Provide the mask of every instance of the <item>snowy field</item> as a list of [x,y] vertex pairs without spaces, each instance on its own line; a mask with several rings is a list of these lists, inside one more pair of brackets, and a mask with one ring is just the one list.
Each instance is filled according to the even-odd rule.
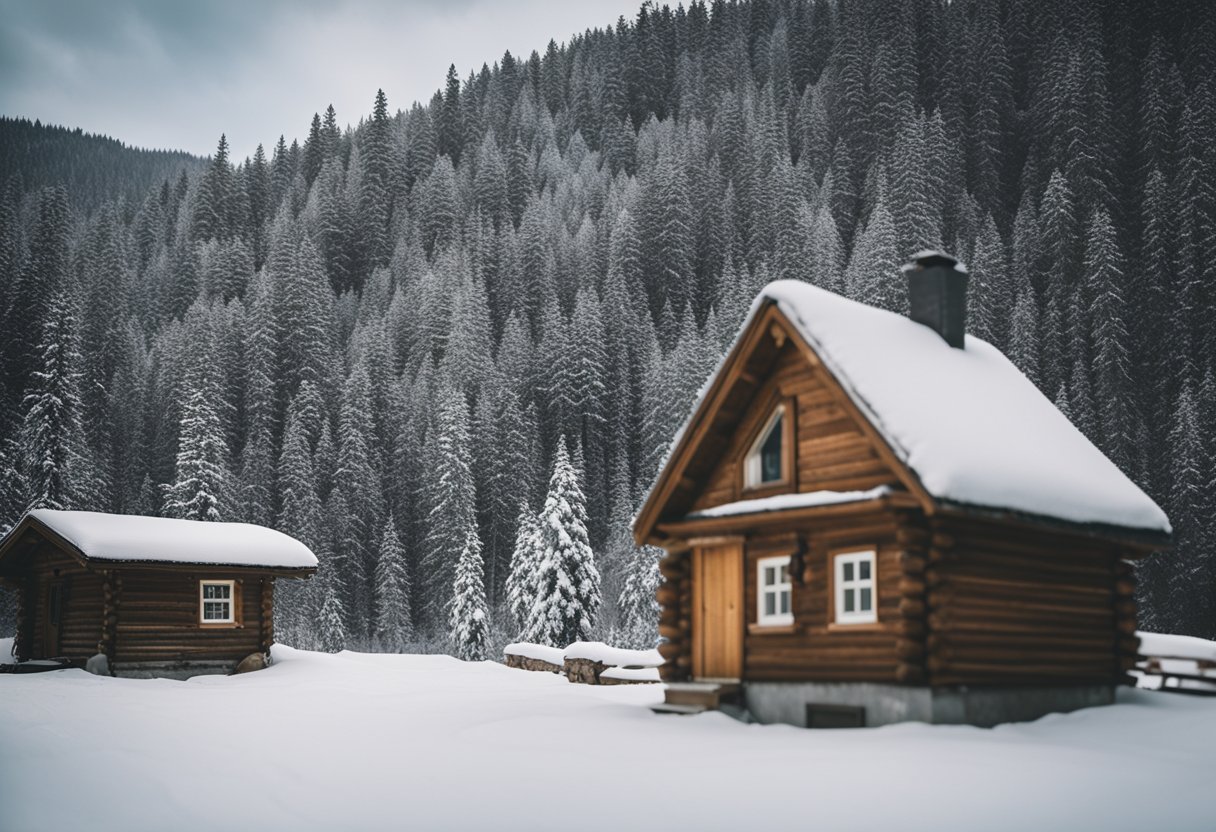
[[1177,695],[1125,690],[1118,705],[989,730],[912,724],[871,729],[814,732],[781,726],[748,726],[716,713],[693,717],[655,716],[645,706],[661,699],[661,686],[590,687],[490,663],[466,664],[447,657],[308,653],[276,646],[276,664],[267,671],[235,677],[203,677],[188,681],[105,679],[77,670],[0,678],[0,827],[7,832],[34,830],[370,829],[459,830],[805,829],[1066,830],[1212,829],[1216,812],[1216,701]]

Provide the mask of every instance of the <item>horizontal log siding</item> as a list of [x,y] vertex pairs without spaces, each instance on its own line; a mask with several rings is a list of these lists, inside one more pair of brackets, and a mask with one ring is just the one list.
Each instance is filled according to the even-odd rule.
[[[811,367],[797,349],[789,342],[782,349],[763,383],[763,392],[775,386],[781,398],[793,398],[796,423],[796,480],[790,489],[805,492],[824,490],[863,490],[884,484],[898,485],[898,478],[879,457],[871,441],[840,406],[833,392],[825,383],[825,369]],[[718,459],[694,505],[695,511],[743,499],[739,466],[753,433],[767,416],[773,397],[762,392],[755,396],[739,421],[737,430],[732,436],[704,443],[698,453],[716,455]]]
[[1000,523],[947,517],[936,522],[926,573],[928,613],[928,668],[931,685],[1102,684],[1118,680],[1138,645],[1134,637],[1134,605],[1115,588],[1121,549],[1100,541],[1049,531],[1014,530]]
[[[30,650],[29,658],[55,658],[86,659],[96,653],[101,631],[102,617],[101,577],[85,569],[78,561],[46,543],[41,543],[27,580],[33,581],[34,608],[31,612],[32,633],[28,643]],[[48,602],[50,584],[61,580],[63,588],[60,628],[60,649],[52,655],[44,655],[45,634],[49,618]]]
[[[260,649],[261,638],[262,600],[261,579],[256,577],[237,578],[229,572],[190,572],[125,569],[122,573],[122,592],[119,600],[115,656],[117,662],[202,660],[237,661]],[[238,580],[241,611],[239,627],[202,627],[199,622],[199,580]]]
[[[896,544],[894,515],[884,512],[836,525],[816,527],[809,535],[803,530],[803,540],[809,542],[804,557],[806,583],[794,586],[792,602],[795,620],[794,632],[755,632],[750,629],[745,637],[745,679],[759,681],[850,681],[895,682],[898,663],[896,645],[901,615],[899,584],[902,573]],[[832,624],[830,550],[854,547],[874,547],[876,551],[878,625],[842,626]],[[793,551],[795,537],[792,530],[783,534],[749,540],[746,548],[744,582],[746,622],[753,623],[757,617],[757,559]]]

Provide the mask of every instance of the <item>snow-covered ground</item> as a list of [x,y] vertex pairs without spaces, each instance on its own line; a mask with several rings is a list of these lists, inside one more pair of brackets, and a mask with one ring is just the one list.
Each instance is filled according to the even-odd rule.
[[599,687],[570,684],[558,676],[436,656],[324,655],[276,647],[273,668],[237,677],[201,677],[187,682],[101,678],[76,670],[0,678],[0,827],[9,832],[30,830],[361,829],[578,830],[794,828],[844,829],[1071,830],[1211,829],[1216,813],[1216,703],[1205,699],[1141,691],[1121,692],[1120,704],[991,730],[909,724],[874,729],[823,731],[740,724],[721,714],[654,716],[646,706],[662,698],[661,685]]

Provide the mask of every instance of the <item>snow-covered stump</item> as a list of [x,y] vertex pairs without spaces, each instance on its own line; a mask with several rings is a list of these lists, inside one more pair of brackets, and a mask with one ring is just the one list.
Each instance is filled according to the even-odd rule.
[[563,673],[563,653],[562,649],[527,643],[511,643],[504,648],[505,664],[509,667],[537,672]]

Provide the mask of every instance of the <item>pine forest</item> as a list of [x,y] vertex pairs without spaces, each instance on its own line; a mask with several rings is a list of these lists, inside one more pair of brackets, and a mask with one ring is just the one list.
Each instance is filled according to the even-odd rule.
[[[760,286],[779,278],[800,279],[902,313],[908,302],[898,267],[917,249],[945,248],[970,267],[969,331],[999,346],[1077,426],[1171,515],[1176,543],[1141,566],[1140,620],[1145,629],[1216,637],[1216,258],[1216,4],[1133,0],[695,0],[675,8],[646,3],[629,19],[573,35],[565,45],[457,70],[427,102],[392,102],[368,89],[369,113],[316,113],[300,142],[271,137],[250,159],[233,159],[222,135],[211,158],[130,149],[110,139],[12,118],[0,123],[0,528],[35,506],[268,524],[302,540],[322,558],[317,579],[280,586],[276,638],[309,649],[449,652],[464,658],[496,657],[514,639],[558,645],[591,638],[642,648],[655,643],[656,551],[635,548],[629,523],[702,384],[730,345]],[[4,600],[0,629],[11,629],[12,599]]]

